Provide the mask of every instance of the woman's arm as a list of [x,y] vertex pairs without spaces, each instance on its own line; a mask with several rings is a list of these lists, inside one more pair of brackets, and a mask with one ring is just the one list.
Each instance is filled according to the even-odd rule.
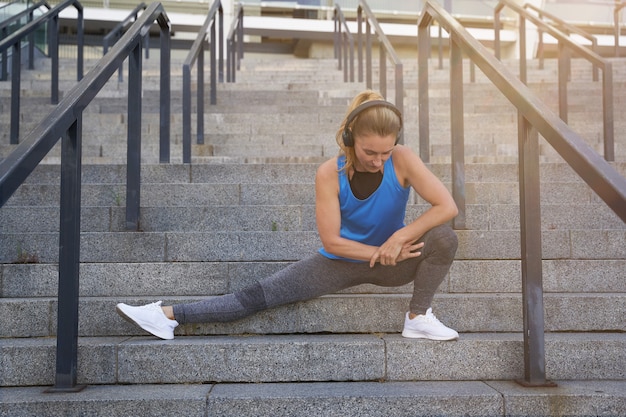
[[339,181],[337,169],[337,159],[333,158],[320,166],[317,171],[315,183],[316,195],[316,218],[317,226],[321,241],[324,248],[327,252],[337,256],[358,260],[369,261],[378,248],[340,237],[341,219],[339,197]]
[[410,186],[432,206],[411,223],[400,229],[391,236],[374,254],[370,260],[370,266],[377,261],[384,265],[393,265],[402,260],[403,248],[422,237],[427,231],[454,218],[459,212],[451,195],[441,181],[428,169],[420,158],[415,153],[405,146],[397,145],[393,153],[394,168],[399,181],[405,186]]

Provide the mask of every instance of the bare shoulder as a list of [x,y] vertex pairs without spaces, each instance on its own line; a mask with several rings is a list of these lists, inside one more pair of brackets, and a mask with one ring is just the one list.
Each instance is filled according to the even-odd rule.
[[417,160],[420,164],[422,162],[418,155],[412,150],[408,147],[404,145],[396,145],[393,151],[394,162],[401,164],[414,164]]
[[395,169],[400,181],[407,186],[411,182],[411,178],[420,177],[425,174],[428,170],[419,156],[407,146],[401,145],[396,145],[392,155]]
[[322,163],[317,169],[316,180],[330,180],[337,177],[337,156]]

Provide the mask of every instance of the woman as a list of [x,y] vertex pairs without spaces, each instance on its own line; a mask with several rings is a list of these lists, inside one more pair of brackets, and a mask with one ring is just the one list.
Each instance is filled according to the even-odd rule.
[[[384,286],[400,286],[414,281],[414,292],[405,317],[403,336],[410,338],[426,338],[436,340],[458,339],[458,333],[442,324],[432,313],[431,305],[435,292],[445,277],[453,260],[457,246],[457,236],[447,224],[457,213],[457,208],[447,189],[426,167],[417,155],[407,147],[397,144],[402,128],[402,115],[398,109],[375,92],[365,91],[356,96],[336,136],[340,150],[339,155],[325,162],[318,168],[315,181],[317,226],[323,247],[316,253],[295,263],[267,278],[240,291],[192,303],[164,306],[159,302],[137,307],[119,303],[116,310],[124,318],[162,339],[173,339],[175,327],[180,323],[225,322],[240,319],[259,311],[332,293],[357,285],[368,283]],[[403,224],[410,189],[411,187],[431,206],[409,225]]]

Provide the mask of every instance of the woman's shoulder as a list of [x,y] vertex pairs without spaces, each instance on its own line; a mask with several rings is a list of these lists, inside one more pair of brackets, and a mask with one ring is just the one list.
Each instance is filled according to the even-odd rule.
[[338,167],[338,157],[334,157],[327,160],[319,165],[317,169],[317,178],[322,177],[326,178],[331,177],[337,177]]
[[400,168],[404,167],[408,164],[413,164],[421,160],[417,154],[410,148],[408,146],[398,144],[395,148],[392,154],[392,158],[395,168],[401,167]]
[[424,165],[420,158],[412,149],[405,145],[396,145],[396,146],[392,154],[394,169],[400,182],[406,186],[410,183],[409,179],[422,169]]

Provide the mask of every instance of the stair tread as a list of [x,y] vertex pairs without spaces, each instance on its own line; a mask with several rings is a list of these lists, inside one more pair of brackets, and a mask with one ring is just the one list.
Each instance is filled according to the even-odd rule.
[[189,417],[211,415],[240,417],[264,415],[317,415],[351,417],[370,415],[415,415],[417,408],[421,415],[525,415],[531,411],[537,415],[552,415],[551,402],[545,403],[545,397],[555,401],[560,400],[562,412],[572,416],[592,415],[603,409],[606,415],[620,415],[625,400],[626,384],[622,381],[600,381],[556,380],[557,388],[525,388],[511,381],[429,381],[407,382],[331,382],[239,384],[180,384],[92,385],[74,395],[52,396],[43,392],[49,387],[0,388],[3,401],[0,405],[0,413],[10,413],[15,417],[41,415],[43,402],[48,413],[68,416],[99,415],[105,408],[112,410],[117,405],[121,410],[140,407],[150,416],[184,415]]

